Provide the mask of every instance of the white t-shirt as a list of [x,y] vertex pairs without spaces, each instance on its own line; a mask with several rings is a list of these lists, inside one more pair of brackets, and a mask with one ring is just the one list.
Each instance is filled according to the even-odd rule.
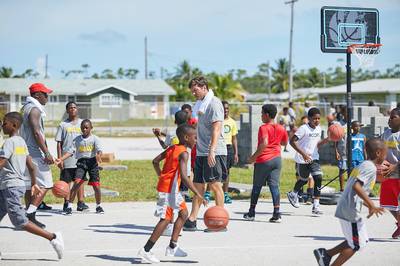
[[[318,143],[321,139],[321,127],[319,126],[312,128],[308,124],[304,124],[297,130],[295,134],[298,138],[297,145],[298,143],[299,148],[303,150],[306,154],[310,155],[313,160],[319,160],[319,155],[317,145]],[[295,157],[295,159],[296,163],[305,164],[307,163],[303,159],[302,155],[296,152]]]

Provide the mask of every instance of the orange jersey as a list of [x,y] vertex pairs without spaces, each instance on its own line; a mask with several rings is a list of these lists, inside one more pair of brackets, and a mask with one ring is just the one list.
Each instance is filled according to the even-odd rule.
[[185,146],[177,144],[169,147],[166,151],[166,156],[164,165],[158,182],[157,189],[158,192],[173,193],[178,193],[181,180],[179,165],[179,157],[181,153],[187,151]]

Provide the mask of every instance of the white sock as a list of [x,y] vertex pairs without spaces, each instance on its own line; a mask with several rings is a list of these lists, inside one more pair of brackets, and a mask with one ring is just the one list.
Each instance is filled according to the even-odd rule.
[[314,199],[314,201],[313,206],[317,208],[318,206],[319,208],[319,199]]
[[72,208],[72,203],[70,202],[68,202],[68,208]]
[[32,204],[30,204],[26,212],[28,213],[26,214],[30,214],[36,212],[37,208],[37,207]]

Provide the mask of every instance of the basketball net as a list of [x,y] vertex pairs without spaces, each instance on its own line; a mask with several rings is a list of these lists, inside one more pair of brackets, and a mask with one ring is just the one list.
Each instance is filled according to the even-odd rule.
[[383,44],[353,44],[348,47],[348,50],[358,58],[360,67],[365,68],[372,67],[374,64],[375,59],[379,53],[380,52],[380,48]]

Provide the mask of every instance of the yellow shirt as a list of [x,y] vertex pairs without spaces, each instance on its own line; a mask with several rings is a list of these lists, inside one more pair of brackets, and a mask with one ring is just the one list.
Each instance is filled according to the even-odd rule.
[[232,137],[237,135],[238,133],[237,124],[236,126],[236,121],[230,117],[228,117],[228,118],[224,120],[223,125],[224,131],[224,135],[225,143],[228,145],[232,145]]

